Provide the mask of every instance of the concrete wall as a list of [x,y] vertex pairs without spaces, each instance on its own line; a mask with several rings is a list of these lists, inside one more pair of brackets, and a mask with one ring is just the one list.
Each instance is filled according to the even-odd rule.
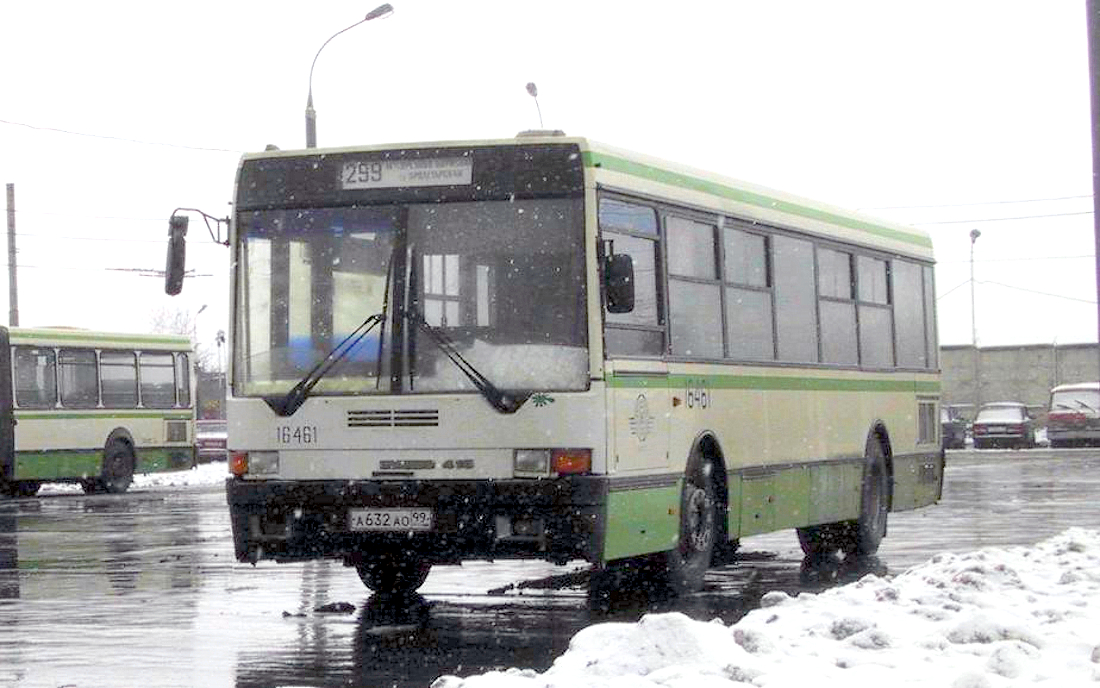
[[986,347],[977,349],[980,389],[975,391],[975,348],[968,346],[941,346],[942,391],[941,404],[961,407],[962,414],[969,418],[973,417],[973,404],[997,401],[1015,401],[1028,404],[1040,419],[1044,418],[1051,388],[1059,384],[1100,380],[1100,348],[1095,344],[1073,345],[1033,345],[1013,347]]

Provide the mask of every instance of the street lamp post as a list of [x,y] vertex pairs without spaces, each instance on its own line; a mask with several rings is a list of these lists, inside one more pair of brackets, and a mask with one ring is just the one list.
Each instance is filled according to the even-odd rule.
[[312,78],[317,59],[325,46],[337,36],[363,23],[392,13],[394,8],[388,3],[384,3],[370,12],[361,20],[330,36],[319,48],[311,64],[307,102],[305,113],[306,127],[306,148],[316,148],[316,113],[313,106],[312,91]]
[[978,229],[972,229],[970,233],[971,246],[970,251],[970,275],[972,334],[974,381],[974,414],[976,415],[980,407],[981,401],[981,376],[980,359],[977,341],[975,284],[974,261],[974,252],[976,240],[982,235]]

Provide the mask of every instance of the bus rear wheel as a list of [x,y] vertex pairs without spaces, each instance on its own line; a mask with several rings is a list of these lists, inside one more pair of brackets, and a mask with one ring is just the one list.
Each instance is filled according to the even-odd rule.
[[801,549],[808,558],[819,559],[830,557],[840,551],[847,555],[861,556],[875,554],[885,536],[889,506],[889,482],[883,445],[877,435],[869,440],[866,446],[864,469],[861,488],[861,505],[859,518],[855,520],[816,525],[796,529]]
[[386,595],[407,595],[413,593],[423,585],[431,569],[431,563],[422,557],[408,553],[379,555],[369,560],[356,563],[355,568],[364,585],[376,593]]
[[889,478],[886,466],[885,453],[880,439],[876,436],[872,436],[867,445],[866,458],[861,491],[861,510],[859,519],[847,529],[848,536],[842,544],[845,554],[862,555],[871,555],[876,553],[886,533],[889,507]]
[[847,538],[848,523],[832,523],[800,528],[796,529],[800,546],[805,556],[811,559],[825,559],[837,553]]
[[668,585],[673,594],[680,595],[696,592],[702,589],[706,572],[710,565],[715,547],[717,530],[716,523],[716,491],[713,479],[713,464],[708,460],[696,457],[689,464],[689,471],[684,482],[681,504],[681,513],[679,535],[677,546],[665,554],[665,571]]

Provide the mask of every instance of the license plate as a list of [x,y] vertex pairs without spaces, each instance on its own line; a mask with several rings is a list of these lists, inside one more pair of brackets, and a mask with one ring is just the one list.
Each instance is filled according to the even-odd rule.
[[991,426],[988,428],[988,432],[993,433],[1001,433],[1005,432],[1006,428],[1002,426]]
[[430,508],[378,508],[376,509],[353,509],[349,511],[348,519],[349,531],[383,532],[431,531],[433,525],[434,515]]

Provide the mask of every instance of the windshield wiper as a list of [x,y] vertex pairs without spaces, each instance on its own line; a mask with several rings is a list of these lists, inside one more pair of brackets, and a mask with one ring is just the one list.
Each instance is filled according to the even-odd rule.
[[406,310],[402,312],[407,319],[412,321],[429,335],[432,340],[437,346],[467,377],[494,409],[501,413],[510,414],[514,413],[530,398],[530,393],[511,394],[501,391],[482,373],[459,353],[454,343],[444,331],[429,324],[418,310]]
[[1096,413],[1095,409],[1084,401],[1077,399],[1079,400],[1075,400],[1074,399],[1075,403],[1091,412]]
[[267,401],[277,414],[284,417],[294,414],[307,398],[310,392],[330,370],[356,346],[371,330],[384,320],[384,314],[378,313],[370,316],[359,325],[354,331],[342,340],[281,399]]

